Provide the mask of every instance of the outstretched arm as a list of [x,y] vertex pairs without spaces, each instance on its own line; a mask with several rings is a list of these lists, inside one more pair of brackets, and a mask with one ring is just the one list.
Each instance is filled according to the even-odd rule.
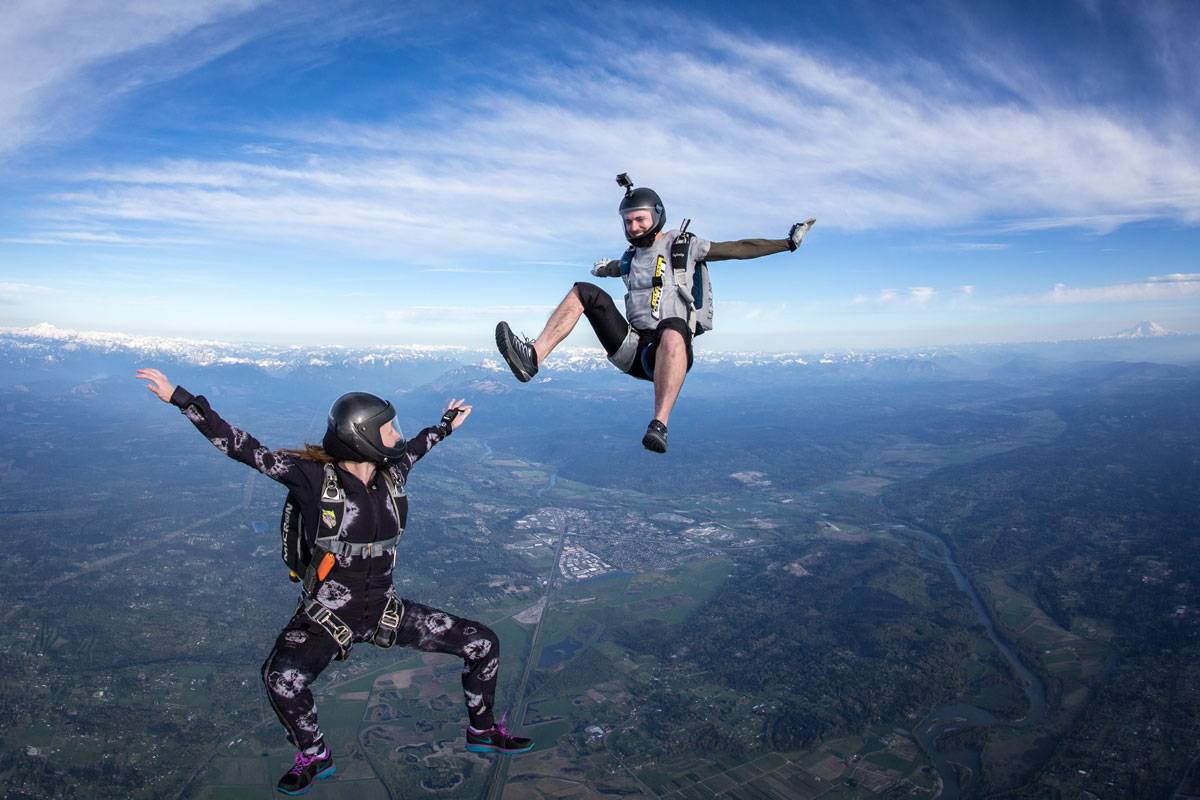
[[756,258],[786,251],[794,251],[799,247],[808,231],[815,222],[814,218],[804,222],[793,224],[786,239],[747,239],[724,242],[711,242],[706,261],[715,261]]
[[595,262],[591,272],[592,275],[599,277],[619,277],[621,260],[605,259],[600,259]]
[[148,381],[147,388],[161,400],[176,406],[215,447],[230,457],[256,469],[271,478],[290,487],[301,485],[304,480],[298,460],[280,453],[273,452],[264,446],[252,435],[233,426],[218,415],[203,396],[193,396],[185,389],[170,383],[166,376],[158,369],[140,369],[135,377]]
[[437,425],[425,428],[406,442],[404,455],[390,467],[396,480],[403,485],[412,466],[440,441],[448,436],[465,422],[474,407],[465,404],[465,399],[456,400],[450,399],[441,420]]

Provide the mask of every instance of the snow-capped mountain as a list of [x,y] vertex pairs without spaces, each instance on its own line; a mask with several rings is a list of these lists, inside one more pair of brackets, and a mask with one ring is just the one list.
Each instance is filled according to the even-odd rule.
[[[126,375],[132,368],[161,365],[165,368],[207,369],[315,384],[361,380],[381,381],[394,386],[413,386],[446,377],[492,380],[506,386],[511,377],[494,350],[446,346],[387,344],[367,346],[277,345],[69,330],[45,323],[25,328],[0,328],[0,383],[22,384],[32,380],[85,380]],[[696,365],[689,385],[733,379],[766,384],[779,379],[818,383],[854,381],[967,380],[987,378],[996,367],[1009,375],[1012,359],[1034,357],[1057,361],[1064,357],[1121,360],[1150,360],[1145,348],[1153,348],[1155,358],[1166,344],[1182,343],[1181,354],[1194,360],[1197,338],[1172,333],[1149,320],[1111,337],[1070,342],[944,347],[907,350],[764,353],[708,350],[708,340],[697,343]],[[538,373],[537,382],[617,376],[599,346],[560,347]]]
[[[0,350],[14,351],[27,357],[52,361],[69,353],[125,354],[148,358],[164,358],[196,366],[241,365],[256,367],[274,373],[286,373],[299,369],[382,366],[421,361],[455,363],[480,367],[489,371],[508,372],[494,351],[474,350],[462,347],[415,345],[331,346],[271,345],[64,329],[44,323],[25,328],[0,328]],[[943,355],[937,351],[885,353],[855,352],[781,353],[701,351],[695,355],[698,363],[731,367],[769,366],[778,367],[803,367],[904,362],[928,362]],[[547,373],[587,372],[612,369],[599,347],[559,347],[544,369]]]
[[114,332],[76,331],[44,323],[25,328],[0,328],[0,348],[24,351],[29,355],[53,358],[58,354],[91,351],[95,353],[123,353],[150,358],[166,358],[179,362],[201,366],[226,365],[250,365],[269,371],[285,371],[306,367],[389,365],[394,362],[435,361],[472,361],[479,356],[465,348],[409,345],[381,345],[369,347],[274,345],[139,335]]
[[1119,331],[1108,338],[1126,339],[1137,338],[1158,337],[1172,335],[1172,332],[1168,330],[1159,324],[1153,321],[1142,321],[1132,327]]

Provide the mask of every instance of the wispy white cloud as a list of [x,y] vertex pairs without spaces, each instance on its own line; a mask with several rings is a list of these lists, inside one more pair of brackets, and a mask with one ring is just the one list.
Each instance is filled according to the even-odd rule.
[[1171,300],[1200,296],[1200,273],[1178,273],[1160,276],[1151,276],[1145,280],[1090,287],[1071,287],[1064,283],[1058,283],[1050,292],[1016,299],[1019,302],[1054,304],[1119,303]]
[[507,270],[487,268],[445,267],[436,267],[419,270],[425,273],[469,274],[484,274],[488,275],[503,274],[516,274],[517,270]]
[[26,303],[36,297],[42,297],[54,294],[56,290],[50,287],[18,282],[0,282],[0,303],[7,304],[17,304]]
[[[1104,231],[1145,218],[1200,224],[1200,138],[1195,127],[1167,118],[1152,127],[1120,109],[1067,102],[1038,93],[999,102],[964,77],[941,73],[937,82],[889,73],[885,65],[829,56],[717,31],[694,19],[687,42],[663,40],[634,62],[603,58],[616,44],[573,29],[587,65],[573,68],[530,60],[439,110],[365,125],[336,119],[300,119],[251,131],[238,159],[133,163],[94,171],[54,197],[56,224],[81,220],[114,227],[149,224],[219,239],[316,242],[427,263],[484,248],[537,258],[577,245],[612,241],[618,228],[611,174],[621,169],[661,190],[672,220],[685,212],[712,236],[782,234],[788,223],[812,213],[827,227],[860,230],[905,227],[937,229],[989,220],[1007,231],[1072,226]],[[959,249],[1001,249],[1001,242],[957,244]],[[241,6],[213,3],[209,14]],[[645,114],[647,108],[672,109],[670,114]]]
[[82,246],[93,245],[143,247],[172,247],[204,244],[204,239],[148,235],[138,235],[98,231],[61,231],[45,230],[35,237],[10,237],[0,238],[0,243],[48,246],[78,245]]
[[873,298],[861,292],[853,296],[850,301],[850,305],[859,306],[873,304],[882,307],[898,307],[921,308],[926,306],[939,294],[937,288],[925,286],[916,286],[903,290],[892,288],[881,289]]
[[[242,44],[247,38],[225,30],[219,39],[204,39],[179,48],[179,38],[218,20],[250,10],[262,0],[167,0],[150,4],[124,0],[113,2],[69,2],[65,0],[19,0],[4,4],[4,23],[0,28],[0,157],[45,134],[60,138],[81,119],[99,111],[117,96],[178,75]],[[132,53],[144,56],[141,60],[127,60]],[[157,48],[150,58],[146,51]]]
[[715,313],[719,315],[719,322],[723,326],[731,322],[736,323],[752,323],[757,325],[782,320],[788,317],[788,303],[768,303],[733,300],[724,300],[719,302],[719,306],[714,306]]
[[913,302],[919,305],[926,305],[936,295],[937,290],[932,287],[922,286],[918,287],[911,287],[909,290],[909,296]]
[[[417,8],[410,4],[400,11],[388,4],[368,1],[351,8],[310,0],[164,0],[148,3],[133,0],[12,0],[4,5],[0,39],[0,159],[28,146],[82,137],[135,93],[172,80],[241,49],[250,42],[270,37],[276,43],[267,64],[278,70],[281,60],[309,65],[351,36],[387,36],[404,27]],[[252,143],[242,146],[247,155],[266,156],[277,153],[271,144]]]
[[927,250],[959,252],[978,252],[1001,251],[1011,248],[1011,244],[994,242],[942,242],[935,244],[925,245],[917,249]]
[[1175,273],[1149,277],[1142,280],[1087,287],[1073,287],[1060,281],[1049,291],[986,297],[978,297],[976,286],[968,284],[945,290],[939,290],[934,287],[912,287],[905,291],[890,288],[881,290],[874,298],[862,293],[856,294],[849,303],[858,306],[873,304],[883,307],[924,307],[933,305],[954,307],[987,308],[1022,306],[1146,302],[1151,301],[1165,301],[1200,296],[1200,273]]
[[553,309],[554,305],[501,305],[485,307],[471,306],[441,306],[413,306],[388,310],[383,313],[384,319],[391,322],[444,324],[449,322],[474,321],[481,319],[501,319],[519,317],[546,317]]

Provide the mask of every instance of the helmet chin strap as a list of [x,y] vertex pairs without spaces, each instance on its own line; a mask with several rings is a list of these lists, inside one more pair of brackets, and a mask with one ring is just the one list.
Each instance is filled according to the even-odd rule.
[[647,247],[652,244],[657,236],[658,231],[648,231],[636,237],[627,239],[629,242],[636,247]]
[[[398,461],[404,454],[404,447],[402,442],[399,446],[387,447],[378,447],[372,442],[367,443],[377,452],[369,454],[373,457],[364,460],[381,468],[386,467]],[[365,452],[359,455],[367,455]]]

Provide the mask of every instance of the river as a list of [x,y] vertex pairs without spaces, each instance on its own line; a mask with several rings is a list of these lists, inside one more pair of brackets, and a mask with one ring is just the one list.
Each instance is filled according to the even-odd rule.
[[[965,765],[977,777],[981,772],[980,753],[972,751],[941,751],[936,743],[942,736],[971,727],[1023,727],[1041,722],[1046,712],[1046,696],[1044,683],[1024,663],[1010,645],[999,636],[992,618],[973,585],[956,562],[947,541],[940,534],[905,523],[893,528],[933,543],[940,551],[943,561],[959,589],[966,594],[987,636],[995,646],[1024,690],[1029,706],[1026,715],[1014,720],[1003,720],[984,710],[966,703],[957,703],[935,709],[925,716],[916,727],[915,734],[918,743],[929,757],[943,784],[941,797],[947,800],[960,800],[961,789],[955,764]],[[555,487],[557,480],[557,468],[549,476],[547,485],[537,490],[536,496],[540,497]],[[492,449],[485,441],[486,457],[491,457]]]
[[937,744],[939,737],[967,728],[996,726],[1019,727],[1035,724],[1046,715],[1045,685],[1021,660],[1012,647],[999,636],[989,612],[972,584],[955,561],[948,543],[937,533],[910,525],[901,525],[894,528],[934,543],[941,551],[944,563],[951,573],[958,588],[966,594],[988,637],[995,645],[1026,694],[1029,710],[1025,716],[1014,720],[1001,720],[983,709],[964,703],[954,704],[933,710],[918,725],[915,732],[918,743],[929,756],[943,784],[942,797],[948,800],[959,800],[961,792],[955,763],[967,766],[978,777],[981,767],[979,753],[972,751],[941,751]]
[[548,479],[547,485],[537,490],[536,496],[540,497],[547,492],[551,490],[556,486],[557,480],[557,468],[551,474]]

